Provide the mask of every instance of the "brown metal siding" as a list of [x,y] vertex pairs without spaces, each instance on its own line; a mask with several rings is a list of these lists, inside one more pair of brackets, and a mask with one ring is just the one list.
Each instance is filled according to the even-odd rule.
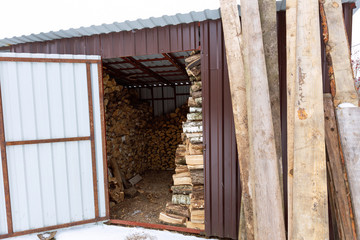
[[172,26],[159,27],[150,29],[145,29],[134,31],[127,31],[83,37],[63,39],[42,42],[38,42],[19,44],[11,46],[11,52],[43,53],[70,54],[100,55],[104,58],[111,58],[125,56],[132,56],[145,55],[169,52],[174,52],[197,49],[199,46],[198,23],[191,23]]
[[239,175],[239,168],[237,159],[235,133],[230,92],[223,39],[221,20],[201,22],[200,32],[202,47],[202,72],[203,90],[204,140],[206,149],[205,154],[205,216],[206,232],[207,236],[216,236],[237,239],[241,193]]

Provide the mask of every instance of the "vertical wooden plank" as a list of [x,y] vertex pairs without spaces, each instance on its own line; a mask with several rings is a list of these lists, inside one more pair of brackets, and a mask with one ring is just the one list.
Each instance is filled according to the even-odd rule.
[[325,145],[323,96],[322,81],[319,17],[319,4],[318,0],[297,0],[297,7],[296,57],[295,115],[294,126],[294,165],[293,188],[293,239],[329,239],[327,183]]
[[253,204],[253,177],[250,170],[249,151],[249,145],[246,98],[246,85],[243,58],[243,42],[241,36],[241,28],[236,1],[228,1],[222,0],[220,2],[221,8],[224,37],[228,67],[230,86],[231,99],[234,119],[238,153],[242,184],[243,198],[242,196],[244,215],[240,222],[246,222],[241,229],[240,236],[246,239],[254,239]]
[[86,63],[87,84],[88,88],[88,93],[89,113],[90,128],[91,148],[92,163],[93,181],[94,196],[95,214],[95,218],[98,219],[99,217],[98,195],[97,184],[96,162],[95,145],[94,130],[93,109],[92,97],[91,82],[91,74],[90,63]]
[[360,153],[359,149],[360,137],[360,107],[351,107],[349,108],[336,108],[336,116],[337,120],[342,151],[349,183],[350,193],[354,213],[356,232],[358,235],[360,231],[360,163]]
[[293,178],[294,156],[294,131],[295,109],[295,98],[296,64],[296,34],[297,12],[297,0],[287,0],[286,3],[286,71],[286,85],[287,115],[287,213],[288,239],[292,239],[292,235],[293,203],[292,201],[293,197]]
[[358,107],[359,103],[359,99],[354,86],[354,81],[349,44],[345,27],[341,0],[327,0],[320,2],[320,6],[324,40],[326,47],[326,52],[328,63],[331,88],[332,95],[334,96],[334,105],[337,106],[342,103],[351,103]]
[[1,85],[0,86],[0,139],[1,155],[3,174],[4,190],[5,194],[5,198],[6,210],[7,220],[8,234],[12,234],[13,233],[12,214],[11,210],[10,191],[9,183],[8,168],[6,151],[5,132],[4,127],[3,106],[2,102]]
[[324,102],[325,124],[325,135],[326,147],[329,159],[328,171],[330,174],[330,179],[334,189],[333,194],[330,198],[334,203],[336,207],[337,212],[336,213],[337,225],[340,231],[339,232],[341,239],[356,239],[355,229],[352,228],[351,210],[351,202],[349,202],[347,197],[350,193],[346,183],[345,178],[346,171],[342,163],[341,154],[341,150],[339,144],[339,139],[337,126],[335,116],[334,108],[332,98],[330,94],[324,94]]
[[103,158],[104,183],[105,184],[104,189],[105,187],[105,196],[106,218],[110,218],[109,196],[108,189],[109,191],[108,184],[108,163],[107,159],[106,140],[106,124],[105,117],[104,96],[104,88],[103,83],[102,66],[102,62],[98,64],[98,72],[99,90],[99,94],[101,121],[102,144]]

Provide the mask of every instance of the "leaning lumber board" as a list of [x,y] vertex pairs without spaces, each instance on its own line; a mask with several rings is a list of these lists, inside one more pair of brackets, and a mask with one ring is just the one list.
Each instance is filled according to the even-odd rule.
[[324,94],[324,102],[325,124],[325,137],[326,147],[329,159],[329,164],[328,171],[331,177],[331,181],[333,184],[334,191],[334,196],[332,198],[335,203],[337,209],[336,213],[337,225],[341,239],[356,239],[356,235],[352,227],[352,223],[351,212],[352,212],[351,205],[348,198],[349,192],[348,187],[346,183],[345,176],[345,170],[342,162],[340,149],[338,132],[333,103],[332,98],[330,94]]
[[247,222],[246,229],[241,228],[239,234],[245,237],[245,235],[247,240],[254,239],[254,231],[253,192],[254,191],[253,178],[250,171],[249,150],[248,127],[246,97],[246,83],[244,75],[244,68],[242,50],[241,27],[236,0],[229,1],[227,0],[220,0],[221,11],[225,45],[228,68],[230,87],[232,106],[234,118],[235,129],[241,180],[242,192],[242,203],[244,206],[243,222]]
[[319,6],[318,0],[297,0],[297,7],[296,60],[297,61],[295,106],[294,135],[294,166],[293,189],[293,214],[292,239],[329,239],[328,212],[327,187],[324,126],[323,98],[320,41],[319,16]]
[[352,108],[340,108],[336,109],[336,114],[338,125],[341,144],[341,150],[342,148],[345,163],[346,171],[348,175],[348,179],[352,204],[354,213],[356,232],[358,235],[360,228],[360,153],[359,149],[360,143],[360,107],[354,107]]
[[[252,197],[254,198],[254,233],[255,239],[276,239],[280,240],[285,239],[285,229],[281,190],[279,175],[278,161],[276,151],[273,126],[268,83],[262,36],[259,8],[258,0],[240,0],[241,6],[243,29],[243,34],[246,51],[246,64],[249,76],[249,82],[246,86],[247,98],[247,105],[249,133],[250,152],[251,170],[254,174],[254,179],[255,193]],[[264,208],[264,202],[266,202],[266,206]]]
[[294,130],[295,108],[295,98],[296,64],[296,40],[297,6],[297,0],[286,0],[286,42],[287,68],[287,169],[287,199],[288,207],[287,205],[288,215],[288,239],[292,239],[292,219],[293,214],[292,207],[293,192],[292,190],[293,184],[294,144]]
[[278,64],[278,50],[277,27],[277,19],[276,0],[259,0],[259,8],[261,23],[264,50],[268,82],[270,99],[272,116],[275,140],[276,151],[279,167],[280,187],[283,188],[282,154],[281,139],[281,126],[280,103],[279,69]]
[[324,41],[326,45],[326,53],[328,61],[331,86],[332,93],[334,97],[334,105],[337,106],[342,103],[351,103],[358,107],[359,99],[354,86],[354,79],[351,62],[351,58],[349,44],[345,27],[341,0],[324,0],[320,2]]

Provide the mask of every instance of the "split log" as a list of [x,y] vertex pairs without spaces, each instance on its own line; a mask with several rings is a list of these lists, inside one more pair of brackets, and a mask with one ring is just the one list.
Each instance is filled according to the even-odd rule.
[[341,0],[323,0],[325,1],[320,1],[321,15],[323,30],[324,41],[326,46],[326,52],[329,68],[329,74],[331,85],[331,90],[334,97],[334,103],[335,107],[342,103],[351,103],[358,107],[359,103],[359,98],[355,89],[349,44],[345,27]]
[[204,163],[203,155],[187,155],[188,156],[185,156],[187,166],[188,165],[203,165]]
[[186,172],[178,173],[173,175],[173,179],[174,183],[175,186],[180,185],[191,185],[192,183],[190,175],[190,172],[188,171]]
[[360,153],[359,149],[360,137],[360,107],[352,107],[350,108],[340,108],[336,109],[336,116],[338,124],[339,134],[341,143],[341,147],[345,163],[346,171],[348,175],[348,179],[350,190],[351,201],[353,205],[354,216],[355,220],[356,230],[356,234],[358,235],[360,231],[360,164]]
[[172,197],[172,204],[178,204],[189,205],[190,203],[190,197],[189,195],[173,194]]
[[177,166],[175,170],[176,174],[185,172],[189,172],[189,170],[186,165],[179,165],[181,166]]
[[190,173],[191,181],[192,185],[204,185],[204,171],[203,169],[200,169],[196,170],[191,170]]
[[184,224],[186,221],[186,217],[184,217],[172,214],[161,212],[159,216],[159,218],[162,222],[171,224],[176,225],[184,225]]
[[[245,66],[247,71],[249,81],[246,86],[247,98],[247,105],[250,151],[251,172],[254,172],[254,183],[255,189],[253,197],[254,199],[254,233],[255,239],[285,239],[285,229],[280,180],[278,161],[275,144],[274,133],[268,83],[262,36],[262,30],[260,20],[259,5],[257,0],[249,1],[245,0],[241,0],[242,20],[244,42],[246,50],[244,54],[246,61]],[[267,206],[264,208],[263,202],[267,202]]]
[[202,155],[203,153],[203,144],[194,144],[190,142],[189,143],[189,154],[192,155]]
[[190,217],[189,210],[189,208],[185,205],[176,205],[171,203],[167,203],[166,205],[165,212],[171,214],[188,218]]
[[189,221],[186,222],[186,227],[189,228],[194,229],[205,230],[205,224],[201,223],[196,223]]
[[173,193],[174,194],[178,194],[187,195],[191,193],[192,193],[192,188],[194,188],[190,185],[180,185],[176,186],[172,186],[171,189]]
[[332,189],[330,199],[334,202],[335,210],[334,214],[336,218],[340,239],[356,239],[356,233],[352,226],[353,220],[351,217],[352,213],[351,204],[348,197],[350,194],[347,183],[345,179],[346,171],[341,158],[341,150],[339,144],[339,138],[332,98],[330,94],[324,94],[325,128],[325,137],[326,147],[329,159],[328,170],[330,180],[331,188]]
[[287,133],[287,190],[288,230],[288,239],[292,239],[293,215],[293,178],[294,156],[294,131],[295,109],[295,95],[296,67],[296,37],[297,15],[297,0],[286,0],[286,43],[287,65]]
[[205,223],[205,210],[193,209],[190,208],[190,218],[191,222],[196,223]]
[[292,239],[329,239],[327,186],[324,125],[323,91],[322,84],[322,72],[320,43],[319,14],[319,4],[317,0],[308,1],[306,0],[297,0],[297,7],[296,59],[297,65],[296,79],[295,100],[294,141],[294,166],[293,189],[293,214]]
[[199,200],[192,198],[191,198],[190,203],[191,208],[196,209],[204,209],[205,207],[205,202],[202,198],[202,201],[201,199]]
[[242,203],[244,206],[244,214],[245,220],[239,220],[247,222],[246,229],[240,229],[243,231],[238,234],[245,235],[247,240],[254,239],[254,204],[253,200],[254,190],[254,179],[251,170],[250,172],[249,149],[248,128],[248,124],[246,100],[246,83],[244,73],[243,54],[242,49],[241,28],[236,0],[230,1],[224,0],[220,0],[221,11],[227,60],[232,104],[234,118],[238,155],[238,159],[240,167],[240,171],[242,191]]
[[124,187],[122,178],[122,174],[121,173],[118,165],[115,159],[113,158],[111,158],[110,161],[110,165],[113,171],[115,177],[117,181],[117,185],[119,186],[119,190],[122,192],[124,191]]

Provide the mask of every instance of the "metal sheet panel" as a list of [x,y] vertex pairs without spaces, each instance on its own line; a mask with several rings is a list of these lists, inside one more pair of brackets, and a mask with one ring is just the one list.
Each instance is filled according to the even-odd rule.
[[202,22],[200,26],[202,47],[201,62],[201,70],[203,85],[203,114],[205,153],[205,231],[208,236],[216,236],[226,238],[237,239],[241,193],[235,136],[229,83],[225,58],[225,53],[223,41],[221,21],[218,20]]
[[[98,62],[100,61],[100,56],[47,55],[41,54],[26,54],[2,53],[0,57],[11,57],[14,61],[0,60],[0,77],[5,135],[9,180],[12,220],[14,232],[18,232],[93,219],[106,216],[105,192],[101,113],[100,106]],[[91,137],[89,113],[93,114],[96,166],[93,166],[92,157]],[[4,216],[4,201],[0,201],[0,235],[7,233],[6,224],[6,216]],[[96,170],[96,183],[98,196],[99,214],[95,213],[93,176]],[[40,143],[37,140],[84,137],[82,141],[77,140]],[[91,84],[92,94],[92,112],[89,108],[88,78]],[[4,185],[1,170],[0,191],[0,198],[4,197]],[[72,59],[97,60],[93,63],[87,63]],[[87,75],[86,64],[90,64],[91,79]],[[15,60],[19,58],[26,58],[31,60]],[[58,59],[68,59],[58,63]],[[34,60],[36,58],[44,59],[44,61]],[[46,61],[52,59],[52,63]]]

